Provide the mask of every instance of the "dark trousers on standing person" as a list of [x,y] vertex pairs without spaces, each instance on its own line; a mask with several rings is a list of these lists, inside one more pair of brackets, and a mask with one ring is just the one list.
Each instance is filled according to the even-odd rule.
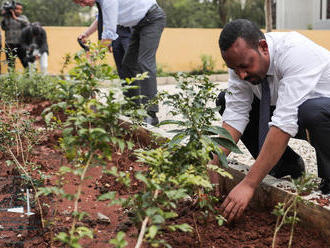
[[[141,95],[144,97],[140,100],[136,100],[136,104],[145,104],[150,100],[154,98],[157,93],[156,68],[156,53],[160,40],[162,32],[166,24],[166,16],[163,10],[159,6],[155,4],[149,10],[143,19],[135,26],[134,26],[128,49],[124,57],[123,63],[122,65],[125,78],[131,78],[141,73],[148,72],[148,78],[138,81],[132,83],[140,88],[132,90],[126,93],[129,97]],[[158,112],[158,105],[153,105],[148,110],[149,115],[151,116]]]
[[5,51],[6,55],[6,59],[8,63],[8,67],[15,68],[15,60],[17,56],[20,60],[24,68],[26,68],[28,67],[28,63],[26,57],[26,50],[19,44],[11,44],[6,43],[5,47],[6,49]]
[[[298,124],[299,128],[297,134],[294,138],[306,140],[315,148],[317,160],[318,176],[323,179],[330,180],[330,102],[330,98],[323,97],[321,98],[309,99],[302,104],[298,109]],[[249,122],[244,132],[241,137],[242,141],[254,158],[256,159],[259,153],[258,146],[259,105],[261,101],[255,96],[249,116]],[[270,173],[278,177],[288,175],[286,172],[294,173],[294,176],[299,174],[301,167],[300,156],[297,154],[288,146],[280,160]],[[225,109],[225,93],[221,92],[218,97],[216,104],[217,106],[221,106],[220,113],[222,115]],[[272,116],[276,106],[271,106],[271,114]]]
[[129,27],[125,27],[118,25],[117,28],[117,33],[119,36],[117,39],[112,42],[113,50],[113,54],[115,61],[118,74],[121,79],[125,79],[125,75],[123,72],[122,65],[123,59],[125,54],[128,49],[131,35],[131,31]]

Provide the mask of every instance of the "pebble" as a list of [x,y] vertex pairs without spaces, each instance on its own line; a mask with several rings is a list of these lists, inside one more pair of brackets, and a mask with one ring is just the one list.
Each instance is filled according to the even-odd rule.
[[111,223],[110,218],[107,216],[99,212],[97,214],[98,222],[101,223],[99,222],[104,223]]

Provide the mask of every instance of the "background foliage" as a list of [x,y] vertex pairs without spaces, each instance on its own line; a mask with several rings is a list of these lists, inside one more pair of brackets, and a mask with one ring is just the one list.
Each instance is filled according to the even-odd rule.
[[[221,28],[224,24],[233,19],[240,18],[247,18],[253,20],[262,28],[265,26],[264,9],[264,0],[246,0],[244,7],[239,0],[157,0],[158,4],[164,9],[167,15],[167,27],[180,28]],[[94,15],[90,14],[91,10],[89,7],[81,7],[70,0],[20,0],[24,5],[24,14],[29,18],[31,22],[38,21],[45,26],[81,26],[88,25],[94,20]],[[83,18],[84,14],[88,19]],[[6,0],[0,0],[2,3]]]

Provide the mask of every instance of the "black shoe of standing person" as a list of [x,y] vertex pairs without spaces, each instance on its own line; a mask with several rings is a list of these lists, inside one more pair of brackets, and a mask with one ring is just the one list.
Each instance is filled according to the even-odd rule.
[[293,161],[285,162],[281,163],[281,166],[276,166],[271,170],[269,174],[274,177],[277,178],[281,178],[285,176],[291,176],[292,179],[296,179],[302,176],[305,171],[305,167],[303,159],[300,157],[299,157]]
[[155,126],[159,124],[159,121],[157,117],[155,112],[148,112],[148,117],[147,115],[144,119],[144,122],[153,126]]
[[322,179],[320,184],[319,186],[319,190],[321,190],[322,194],[330,194],[330,179]]

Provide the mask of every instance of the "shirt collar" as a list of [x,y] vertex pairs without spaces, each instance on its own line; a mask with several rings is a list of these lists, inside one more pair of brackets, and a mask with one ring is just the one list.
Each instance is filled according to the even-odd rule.
[[267,45],[268,43],[268,48],[269,52],[270,62],[267,74],[265,75],[269,76],[273,76],[274,74],[274,46],[272,38],[267,34],[265,34]]

